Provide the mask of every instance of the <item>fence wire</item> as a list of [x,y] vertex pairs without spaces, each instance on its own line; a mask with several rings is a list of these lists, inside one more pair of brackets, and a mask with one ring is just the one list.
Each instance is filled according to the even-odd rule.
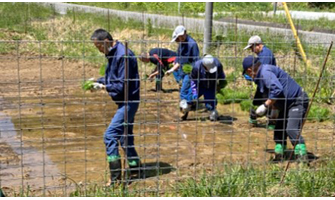
[[[123,186],[115,188],[105,187],[109,180],[109,170],[104,142],[104,133],[117,109],[117,105],[111,100],[106,91],[91,91],[82,89],[83,82],[93,77],[97,79],[103,75],[106,58],[96,50],[92,42],[88,40],[93,29],[74,29],[84,15],[72,10],[70,23],[59,20],[55,12],[50,26],[42,20],[27,18],[24,30],[49,28],[47,33],[55,37],[68,30],[58,30],[58,25],[64,23],[73,35],[83,32],[88,33],[86,38],[81,35],[74,39],[45,40],[44,32],[36,36],[43,39],[36,41],[26,37],[12,35],[10,39],[0,41],[1,50],[0,61],[1,74],[0,79],[0,186],[8,196],[206,196],[263,196],[312,195],[321,184],[316,180],[320,172],[330,172],[334,170],[333,159],[335,126],[334,93],[334,51],[332,51],[314,103],[302,133],[306,143],[308,154],[308,166],[299,164],[294,160],[282,190],[278,186],[285,164],[289,161],[273,162],[274,154],[273,130],[269,129],[267,117],[259,118],[257,126],[249,124],[250,103],[255,92],[255,87],[242,76],[242,60],[252,52],[243,50],[249,37],[257,31],[243,33],[235,29],[236,25],[227,26],[216,32],[216,36],[208,51],[222,63],[228,85],[216,94],[218,117],[214,122],[209,120],[209,113],[203,103],[198,103],[195,111],[190,111],[187,120],[181,120],[179,86],[172,75],[162,78],[163,91],[155,92],[156,80],[152,81],[147,78],[155,66],[149,63],[138,62],[139,79],[128,79],[129,82],[140,81],[140,102],[134,123],[134,144],[142,163],[141,168],[146,176],[130,181],[128,176],[122,180]],[[278,67],[284,70],[310,95],[315,87],[329,43],[305,42],[305,50],[312,65],[305,65],[296,49],[294,41],[281,34],[274,35],[261,33],[266,46],[274,52]],[[174,26],[161,38],[148,38],[155,26],[149,26],[142,21],[142,28],[131,40],[128,32],[117,31],[117,41],[128,44],[128,48],[135,52],[136,59],[143,52],[147,52],[153,48],[167,48],[176,52],[178,45],[169,42]],[[287,189],[292,183],[304,189],[310,184],[312,193],[304,194],[293,187],[293,193],[288,193]],[[120,148],[123,172],[128,175],[129,171],[124,153]],[[103,25],[97,25],[110,30],[114,27],[112,20],[107,25],[105,15]],[[329,181],[330,189],[334,182],[334,177],[330,176],[322,180]],[[190,35],[200,39],[200,32],[190,30]],[[32,16],[31,11],[32,7],[26,7],[27,16]],[[294,151],[288,141],[287,153]],[[202,41],[198,40],[199,50],[203,49]],[[324,196],[333,195],[332,191],[325,191]],[[308,174],[308,179],[298,179]],[[152,16],[143,12],[141,16]],[[110,13],[108,20],[113,17]]]

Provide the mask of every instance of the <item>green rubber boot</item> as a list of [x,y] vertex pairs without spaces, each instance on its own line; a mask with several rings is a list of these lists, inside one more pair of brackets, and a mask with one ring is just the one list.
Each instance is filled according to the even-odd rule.
[[308,162],[308,158],[306,146],[305,144],[297,144],[295,147],[294,151],[295,157],[295,159],[299,162],[303,163],[307,163]]
[[275,130],[275,125],[268,125],[267,129],[270,130]]
[[257,125],[257,120],[255,119],[249,118],[249,123],[255,125]]
[[297,155],[303,156],[307,155],[307,151],[306,146],[305,144],[297,144],[295,147],[294,154]]
[[275,157],[273,159],[274,162],[282,162],[284,159],[284,153],[286,149],[286,145],[278,144],[277,143],[274,149],[275,155]]
[[130,173],[131,179],[143,179],[145,178],[144,169],[143,171],[141,163],[139,159],[129,159],[128,162]]
[[276,144],[276,145],[274,150],[275,154],[284,155],[284,151],[286,150],[286,146],[281,144]]

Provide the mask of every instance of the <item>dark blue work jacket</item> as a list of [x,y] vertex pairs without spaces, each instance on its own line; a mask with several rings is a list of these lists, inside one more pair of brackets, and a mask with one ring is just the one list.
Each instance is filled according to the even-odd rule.
[[217,71],[215,73],[211,73],[207,72],[206,71],[202,63],[202,60],[199,60],[194,63],[191,74],[191,79],[196,85],[198,89],[199,86],[199,90],[202,89],[211,89],[215,90],[216,88],[217,81],[225,79],[225,76],[222,65],[218,59],[216,58],[214,58],[214,62],[216,67],[217,67]]
[[276,100],[275,106],[278,108],[282,108],[289,107],[295,100],[298,97],[302,94],[302,88],[297,84],[295,80],[290,77],[285,71],[278,67],[273,65],[261,64],[260,68],[254,81],[257,85],[260,93],[265,94],[269,100],[270,99]]
[[[125,47],[121,42],[116,42],[116,43],[109,52],[106,56],[108,62],[105,73],[105,81],[106,89],[109,94],[116,103],[124,103],[125,99],[125,81],[126,83],[125,76]],[[135,55],[132,51],[128,49],[128,80],[128,100],[132,101],[140,99],[140,83],[138,71],[138,67],[137,60]]]
[[[182,67],[184,64],[191,64],[191,65],[198,60],[199,60],[199,50],[198,46],[196,42],[193,38],[188,35],[187,34],[186,40],[178,45],[177,56],[175,62],[175,63],[179,63]],[[185,74],[180,66],[179,71],[179,75],[181,76],[185,75]]]
[[263,46],[262,51],[258,54],[259,60],[262,64],[264,64],[275,65],[276,67],[276,60],[273,54],[270,49],[269,49],[265,46]]

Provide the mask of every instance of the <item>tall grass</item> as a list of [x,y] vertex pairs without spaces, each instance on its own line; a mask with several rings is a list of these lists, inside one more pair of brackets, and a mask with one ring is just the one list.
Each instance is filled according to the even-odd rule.
[[192,178],[184,181],[174,187],[177,192],[176,195],[187,197],[193,196],[200,197],[204,196],[206,197],[211,196],[230,197],[253,196],[257,197],[262,196],[280,196],[333,196],[335,189],[335,174],[332,169],[334,169],[335,165],[335,161],[331,161],[326,164],[322,164],[317,168],[310,168],[305,165],[300,165],[296,168],[291,168],[287,173],[285,181],[281,186],[279,183],[284,169],[276,165],[270,166],[266,168],[249,166],[234,166],[230,168],[226,166],[217,173],[213,175],[203,174],[196,180]]
[[314,163],[312,167],[305,164],[298,164],[291,166],[282,185],[279,184],[284,170],[284,165],[252,165],[254,166],[222,164],[215,172],[209,174],[204,171],[196,176],[199,178],[188,178],[182,179],[169,186],[165,185],[160,191],[143,193],[145,190],[141,189],[138,184],[130,189],[122,190],[122,186],[114,189],[103,187],[101,185],[93,184],[86,187],[77,187],[76,191],[71,194],[71,196],[104,196],[108,197],[133,196],[156,196],[163,193],[165,196],[200,197],[244,197],[248,196],[253,197],[284,197],[288,196],[307,197],[324,197],[335,196],[335,173],[333,169],[335,168],[335,161],[327,158],[328,162],[322,162]]

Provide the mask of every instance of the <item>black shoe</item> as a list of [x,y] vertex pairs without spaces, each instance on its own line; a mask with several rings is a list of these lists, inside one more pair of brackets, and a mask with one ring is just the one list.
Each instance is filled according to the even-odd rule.
[[297,154],[299,155],[293,155],[295,156],[295,160],[300,163],[308,163],[309,162],[308,157],[307,155],[303,155]]
[[283,162],[284,160],[284,155],[282,154],[275,154],[275,156],[272,160],[272,162]]
[[159,92],[163,90],[162,87],[162,82],[160,81],[158,82],[156,82],[156,89],[155,87],[157,93],[158,92]]
[[121,179],[121,160],[119,159],[111,162],[109,162],[110,174],[110,185],[108,186],[115,186]]
[[6,197],[3,192],[1,188],[0,191],[0,197]]
[[183,121],[187,119],[188,115],[189,112],[185,112],[181,117],[181,121],[182,119]]
[[136,160],[135,162],[134,159],[131,163],[131,161],[128,161],[129,169],[128,168],[127,172],[129,175],[131,181],[137,180],[140,179],[145,179],[145,175],[142,164],[141,164],[140,160]]

